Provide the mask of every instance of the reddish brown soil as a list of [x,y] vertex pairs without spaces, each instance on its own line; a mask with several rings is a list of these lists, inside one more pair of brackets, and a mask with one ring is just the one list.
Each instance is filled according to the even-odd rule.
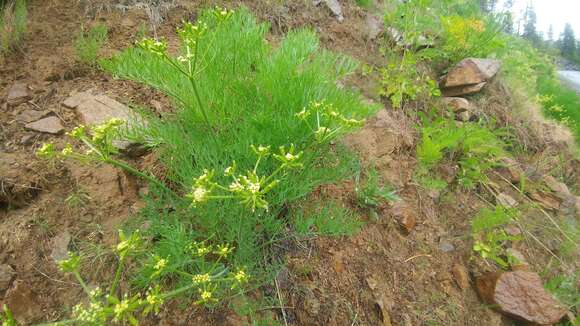
[[[48,165],[35,159],[34,152],[43,141],[64,142],[63,137],[28,132],[14,117],[24,109],[50,110],[61,119],[68,131],[79,122],[73,112],[61,106],[62,101],[72,92],[94,89],[124,102],[151,106],[151,99],[161,103],[161,110],[170,110],[169,102],[153,91],[133,83],[114,80],[108,75],[75,63],[72,41],[82,26],[102,22],[109,27],[109,43],[102,53],[110,54],[132,44],[141,24],[150,25],[144,10],[132,9],[125,13],[96,6],[84,7],[71,0],[30,0],[29,5],[29,35],[22,49],[5,59],[0,68],[0,90],[6,90],[16,81],[25,82],[32,90],[33,100],[15,107],[6,107],[2,95],[0,105],[0,155],[12,155],[18,162],[22,180],[34,180],[40,191],[22,207],[0,210],[0,263],[11,265],[17,274],[9,289],[0,295],[0,304],[7,303],[20,321],[25,324],[67,317],[70,307],[81,299],[81,289],[58,271],[51,255],[54,242],[66,232],[72,236],[72,246],[86,249],[89,242],[109,246],[116,238],[116,229],[140,205],[138,193],[142,183],[113,168],[72,163]],[[271,316],[281,323],[300,325],[470,325],[506,325],[502,316],[483,306],[472,287],[461,289],[452,273],[454,263],[463,266],[475,274],[492,268],[472,260],[472,243],[469,235],[470,219],[489,196],[451,189],[439,195],[427,192],[413,182],[414,149],[417,139],[412,114],[383,109],[361,132],[348,138],[346,143],[359,152],[364,163],[374,165],[384,180],[396,187],[417,223],[408,235],[394,219],[392,207],[382,207],[378,221],[370,221],[358,235],[346,238],[320,238],[295,242],[295,249],[286,253],[287,268],[276,278],[286,309],[272,309]],[[351,2],[342,5],[346,20],[339,24],[325,7],[312,7],[311,1],[249,1],[244,1],[260,18],[271,22],[271,37],[274,41],[289,29],[307,26],[317,30],[325,47],[347,53],[368,64],[379,64],[381,60],[377,43],[366,39],[366,12]],[[239,324],[252,321],[240,317],[227,308],[212,312],[175,305],[166,305],[159,318],[150,323],[168,325]],[[183,1],[171,11],[156,32],[172,41],[177,22],[193,16],[198,8],[209,5],[214,1]],[[562,147],[539,146],[535,154],[521,157],[540,174],[550,172],[551,162]],[[322,187],[313,193],[312,200],[324,200],[331,197],[352,205],[353,185],[348,183]],[[86,268],[92,283],[112,273],[104,262],[112,257],[94,255],[94,264]],[[360,87],[365,95],[379,101],[371,78],[354,78],[349,84]],[[562,175],[578,182],[578,163],[562,164]],[[65,201],[71,194],[82,199],[83,205],[67,205]],[[546,261],[545,254],[535,250],[533,254],[539,266]],[[27,134],[33,135],[32,143],[23,146],[20,139]],[[453,244],[454,250],[447,252],[441,251],[442,244]],[[500,189],[511,189],[498,178]],[[105,5],[116,1],[95,1]],[[454,167],[449,167],[451,180]],[[139,160],[134,164],[149,164]]]

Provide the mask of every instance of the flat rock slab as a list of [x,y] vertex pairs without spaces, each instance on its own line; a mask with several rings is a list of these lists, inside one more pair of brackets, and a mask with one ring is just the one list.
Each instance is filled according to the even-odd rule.
[[54,116],[50,116],[39,120],[34,122],[29,123],[25,125],[25,128],[35,131],[46,133],[55,134],[59,134],[63,132],[64,128],[61,123],[60,119]]
[[500,61],[492,59],[470,58],[466,58],[460,62],[449,71],[443,82],[443,87],[446,88],[469,85],[477,84],[490,80],[499,70],[501,65]]
[[30,325],[32,321],[43,315],[42,308],[38,301],[38,295],[33,291],[34,287],[22,280],[16,280],[12,288],[7,291],[4,302],[11,311],[18,324],[23,325]]
[[538,274],[532,272],[521,270],[516,271],[495,273],[488,273],[476,279],[476,284],[477,290],[480,296],[486,303],[491,305],[500,312],[515,318],[539,325],[552,325],[558,323],[565,314],[567,310],[546,291]]
[[76,109],[80,119],[85,125],[96,125],[104,123],[112,118],[116,118],[128,121],[130,120],[131,114],[130,109],[126,106],[104,95],[93,95],[88,92],[82,92],[74,95],[65,100],[62,104],[66,107]]
[[51,258],[57,263],[68,258],[68,247],[71,240],[71,236],[69,232],[66,231],[52,239],[52,243]]
[[8,105],[15,106],[26,102],[31,99],[27,85],[23,83],[14,83],[8,91],[7,100]]
[[39,120],[40,119],[44,117],[50,113],[49,111],[39,111],[35,110],[27,109],[18,114],[15,118],[18,121],[22,123],[28,123]]

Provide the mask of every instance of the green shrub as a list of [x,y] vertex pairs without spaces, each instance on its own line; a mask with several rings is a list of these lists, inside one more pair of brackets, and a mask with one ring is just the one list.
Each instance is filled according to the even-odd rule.
[[[265,39],[268,25],[257,23],[245,8],[237,12],[205,11],[196,25],[187,23],[178,31],[182,42],[181,53],[176,56],[168,55],[165,42],[147,40],[115,57],[101,62],[103,68],[118,77],[135,80],[158,89],[173,99],[176,107],[175,113],[162,118],[148,117],[147,127],[135,127],[131,134],[152,146],[166,170],[166,177],[174,193],[186,200],[173,200],[157,187],[152,190],[153,199],[141,215],[153,226],[147,232],[151,238],[159,239],[150,248],[151,254],[163,257],[170,254],[176,261],[188,265],[184,243],[210,238],[209,243],[231,243],[236,249],[228,259],[234,266],[243,266],[255,280],[260,280],[270,267],[263,264],[270,248],[263,243],[274,243],[284,229],[284,221],[280,216],[288,204],[305,197],[317,185],[353,175],[353,160],[340,147],[330,146],[331,141],[361,125],[361,120],[375,110],[364,103],[358,93],[337,87],[337,81],[354,71],[357,65],[352,59],[320,49],[315,34],[309,30],[292,31],[274,49]],[[345,214],[337,214],[336,222],[319,219],[317,227],[329,234],[336,234],[336,224],[343,223]],[[163,279],[178,283],[190,281],[178,273],[167,273]],[[136,278],[139,286],[146,286],[147,271],[141,271]],[[292,170],[278,171],[292,159]]]
[[75,53],[79,62],[92,66],[96,65],[98,57],[99,51],[107,39],[108,29],[104,24],[97,24],[89,30],[85,32],[84,28],[80,31],[74,42]]
[[27,11],[26,0],[14,0],[16,1],[6,3],[3,7],[0,5],[0,55],[8,53],[23,42],[27,29]]
[[380,178],[375,169],[370,169],[367,173],[365,182],[361,185],[358,177],[356,180],[356,189],[355,187],[356,200],[359,207],[369,210],[371,215],[377,217],[376,209],[383,203],[396,201],[401,199],[396,194],[396,192],[389,187],[380,185]]
[[397,52],[391,52],[388,56],[390,59],[386,67],[380,69],[381,75],[381,89],[379,93],[385,97],[389,98],[394,108],[403,108],[406,102],[421,99],[425,99],[432,96],[440,96],[441,94],[436,82],[418,67],[420,63],[419,57],[416,53],[409,51],[403,51],[401,58]]
[[356,0],[357,5],[364,8],[370,8],[373,4],[373,0]]
[[446,62],[452,64],[456,63],[467,57],[490,57],[503,48],[505,44],[501,32],[501,24],[496,23],[495,19],[479,15],[471,17],[463,17],[456,14],[440,17],[441,29],[441,35],[439,43],[432,51],[434,52],[433,58],[437,60]]
[[[243,294],[220,287],[225,276],[240,270],[255,286],[271,280],[275,260],[270,257],[271,244],[281,239],[290,219],[284,218],[292,203],[304,198],[318,185],[353,176],[360,166],[355,157],[342,147],[334,144],[339,137],[363,125],[363,119],[376,109],[363,101],[358,93],[337,86],[339,80],[354,71],[358,65],[352,59],[320,49],[315,34],[307,29],[292,32],[274,49],[265,39],[267,25],[258,23],[245,8],[235,12],[218,8],[203,12],[197,24],[185,23],[177,30],[182,44],[179,55],[168,54],[166,42],[148,39],[112,58],[101,62],[102,67],[117,77],[135,80],[158,89],[174,100],[176,111],[160,118],[146,115],[128,124],[115,118],[99,126],[79,126],[67,135],[90,150],[68,144],[58,152],[54,144],[46,144],[37,152],[39,156],[52,159],[76,159],[85,162],[103,162],[123,169],[149,182],[151,189],[146,206],[126,228],[137,229],[145,222],[150,226],[143,232],[142,239],[155,239],[141,245],[142,250],[135,252],[130,281],[135,291],[142,293],[148,288],[158,285],[169,293],[196,297],[197,303],[213,306],[225,297]],[[162,180],[125,162],[120,158],[114,140],[126,137],[139,140],[152,148],[166,172]],[[334,205],[319,209],[312,225],[317,233],[335,236],[355,232],[362,224],[347,209]],[[204,277],[204,287],[196,293],[198,279]],[[143,302],[132,296],[135,308]]]

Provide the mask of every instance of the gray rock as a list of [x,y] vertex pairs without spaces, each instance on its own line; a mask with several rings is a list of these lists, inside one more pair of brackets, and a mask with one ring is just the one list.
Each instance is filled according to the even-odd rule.
[[33,143],[35,135],[34,133],[27,133],[21,137],[20,144],[23,145],[30,145]]
[[15,106],[26,102],[31,99],[28,89],[26,84],[22,83],[14,83],[8,91],[7,102],[9,106]]
[[35,131],[46,133],[55,134],[59,134],[63,132],[64,128],[61,123],[60,119],[54,116],[51,116],[34,122],[26,124],[25,128]]
[[376,39],[378,35],[382,32],[384,26],[381,20],[375,16],[369,14],[366,18],[366,32],[367,38],[368,40],[372,40]]
[[58,263],[60,261],[68,258],[68,246],[71,240],[71,236],[69,232],[65,231],[56,237],[52,239],[52,243],[51,244],[52,248],[51,253],[51,257],[54,261]]
[[325,3],[327,7],[328,7],[339,22],[342,22],[344,19],[341,6],[339,2],[336,0],[314,0],[313,3],[314,5],[318,5],[323,2]]
[[9,288],[11,283],[13,279],[16,274],[12,267],[10,265],[4,264],[0,264],[0,292],[5,290]]
[[447,253],[451,252],[455,250],[455,248],[453,244],[447,241],[440,241],[439,246],[439,248],[442,252]]

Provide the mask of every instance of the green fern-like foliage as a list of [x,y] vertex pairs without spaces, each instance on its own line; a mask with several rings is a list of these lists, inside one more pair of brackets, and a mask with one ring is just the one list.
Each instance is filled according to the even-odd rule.
[[427,124],[421,128],[421,142],[417,148],[417,157],[419,161],[419,173],[425,175],[446,157],[457,161],[460,168],[458,182],[467,188],[473,188],[477,183],[486,181],[486,171],[498,165],[499,159],[507,155],[504,149],[506,145],[496,134],[486,127],[476,123],[466,123],[459,125],[454,121],[438,119]]
[[472,235],[475,241],[473,248],[482,258],[489,259],[493,261],[503,268],[508,268],[511,257],[505,252],[506,245],[511,241],[519,240],[520,238],[507,234],[505,230],[501,227],[509,223],[518,218],[519,214],[518,210],[514,208],[507,208],[498,204],[494,209],[484,208],[475,216],[472,222]]
[[[303,198],[318,185],[354,175],[356,161],[342,147],[316,143],[311,125],[323,119],[324,112],[305,110],[314,106],[327,108],[329,113],[348,122],[369,116],[376,108],[365,103],[357,92],[337,86],[339,80],[355,71],[358,62],[348,57],[321,49],[316,35],[312,30],[303,29],[290,32],[273,47],[266,39],[268,24],[257,22],[247,9],[241,8],[224,19],[211,10],[201,13],[195,25],[183,25],[190,31],[204,31],[184,39],[180,32],[183,43],[176,51],[167,50],[164,42],[146,40],[114,57],[101,62],[101,66],[116,77],[140,82],[158,90],[173,100],[174,110],[162,117],[148,116],[146,127],[136,126],[135,137],[146,140],[154,149],[166,171],[165,176],[179,194],[189,192],[205,170],[216,171],[215,183],[227,185],[232,181],[223,176],[234,160],[237,171],[254,171],[257,157],[250,146],[268,145],[277,153],[280,146],[294,145],[301,153],[301,163],[304,167],[283,175],[266,197],[269,210],[251,211],[233,201],[223,201],[162,213],[169,204],[157,199],[141,213],[152,223],[152,237],[161,239],[150,250],[158,256],[187,257],[183,244],[196,237],[212,235],[212,240],[235,244],[235,253],[229,258],[247,267],[248,272],[255,275],[264,272],[266,243],[273,243],[285,228],[283,215],[289,204]],[[267,176],[275,172],[281,164],[272,157],[261,159],[258,174]],[[326,222],[330,215],[320,215],[319,229],[345,221],[341,218]],[[183,279],[181,275],[168,275],[178,279]]]

